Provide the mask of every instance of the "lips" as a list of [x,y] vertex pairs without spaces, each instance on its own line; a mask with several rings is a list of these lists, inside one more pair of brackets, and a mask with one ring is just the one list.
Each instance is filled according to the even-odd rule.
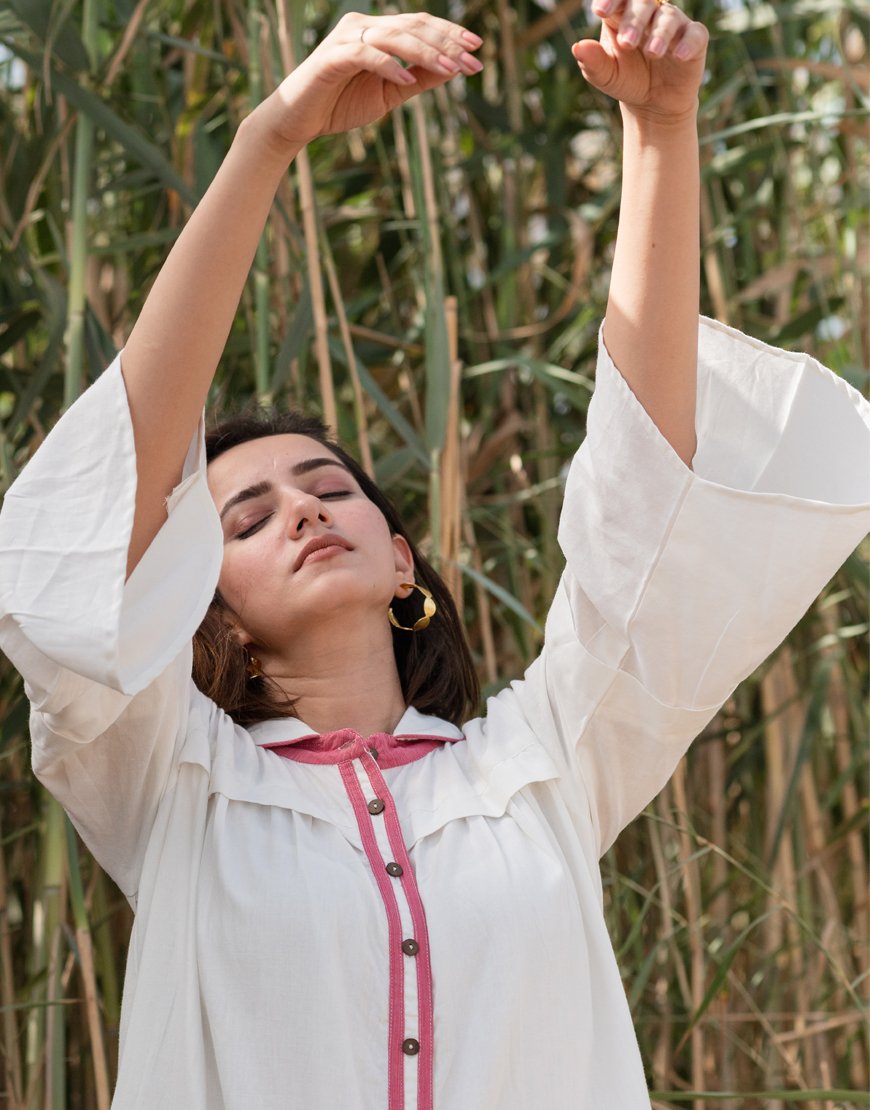
[[293,567],[294,572],[298,571],[305,562],[307,558],[315,552],[330,547],[339,547],[349,550],[353,550],[352,545],[341,536],[334,534],[317,536],[307,542],[300,553]]

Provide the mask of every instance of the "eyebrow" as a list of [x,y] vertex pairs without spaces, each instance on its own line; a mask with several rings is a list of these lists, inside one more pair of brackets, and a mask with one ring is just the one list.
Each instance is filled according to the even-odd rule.
[[[239,504],[259,497],[269,492],[274,488],[272,483],[268,481],[261,481],[245,488],[233,495],[224,505],[220,513],[221,522],[228,512]],[[349,468],[337,458],[315,457],[300,462],[294,465],[290,472],[293,476],[298,477],[325,466],[336,466],[350,474]]]

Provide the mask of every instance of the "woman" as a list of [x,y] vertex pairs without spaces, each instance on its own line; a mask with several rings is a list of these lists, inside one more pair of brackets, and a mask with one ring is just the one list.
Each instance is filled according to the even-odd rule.
[[[625,129],[622,212],[589,433],[569,476],[560,534],[568,564],[548,619],[544,650],[522,679],[487,702],[487,714],[456,727],[472,689],[461,676],[438,689],[439,664],[413,685],[407,654],[421,656],[449,606],[444,596],[426,628],[421,580],[441,590],[378,495],[312,424],[292,423],[216,440],[207,471],[196,426],[276,187],[292,158],[313,137],[359,125],[458,72],[475,74],[478,37],[434,16],[348,16],[242,125],[232,149],[159,275],[122,356],[60,423],[8,495],[3,518],[3,647],[25,676],[33,710],[34,767],[137,910],[127,972],[117,1108],[297,1107],[606,1110],[648,1106],[644,1075],[602,912],[597,858],[663,784],[690,742],[734,686],[786,633],[867,527],[867,404],[808,357],[782,354],[710,322],[698,324],[698,160],[695,115],[708,34],[669,3],[599,1],[603,38],[572,48],[585,78],[621,101]],[[191,682],[191,640],[214,598],[196,667],[202,685],[211,680],[206,648],[222,640],[248,670],[243,686],[223,709]],[[809,434],[821,448],[809,465],[802,462]]]

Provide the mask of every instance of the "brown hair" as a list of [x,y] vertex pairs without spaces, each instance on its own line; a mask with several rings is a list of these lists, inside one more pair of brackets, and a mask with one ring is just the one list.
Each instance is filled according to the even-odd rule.
[[[311,437],[332,452],[349,469],[365,495],[380,509],[392,534],[400,535],[410,544],[417,582],[431,591],[439,611],[426,629],[415,634],[391,628],[396,661],[405,703],[459,725],[479,703],[479,685],[471,654],[457,610],[446,584],[418,550],[405,529],[394,506],[364,470],[340,445],[330,438],[324,424],[316,417],[292,411],[257,409],[223,420],[206,433],[206,454],[208,462],[241,443],[273,435],[296,434]],[[247,654],[230,630],[228,607],[217,590],[193,641],[193,678],[199,688],[241,725],[279,717],[295,717],[293,699],[263,677],[253,679],[247,674]],[[420,615],[420,596],[416,591],[405,599],[393,599],[393,610],[400,624],[411,625]]]

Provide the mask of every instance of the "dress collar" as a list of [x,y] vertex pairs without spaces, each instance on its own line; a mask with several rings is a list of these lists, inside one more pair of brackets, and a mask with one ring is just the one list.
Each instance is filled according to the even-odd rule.
[[[456,726],[442,719],[420,713],[412,707],[405,710],[391,735],[398,741],[435,738],[446,741],[456,741],[464,738],[462,731]],[[247,729],[257,745],[263,747],[293,744],[318,734],[306,723],[296,718],[281,718],[256,723]]]

